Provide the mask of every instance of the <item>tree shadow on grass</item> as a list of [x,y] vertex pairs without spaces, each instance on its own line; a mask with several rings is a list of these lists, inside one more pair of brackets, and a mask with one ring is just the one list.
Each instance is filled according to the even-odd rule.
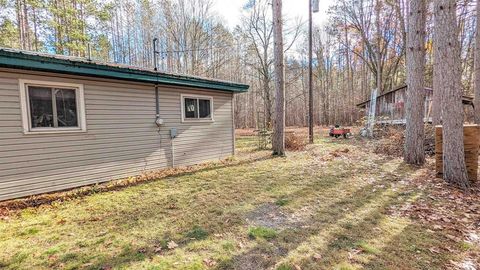
[[445,269],[454,255],[443,248],[448,245],[451,245],[453,249],[457,249],[452,241],[436,233],[435,233],[420,225],[412,223],[405,227],[400,234],[398,234],[391,238],[379,252],[374,254],[371,259],[362,264],[367,269]]
[[[188,239],[184,236],[170,235],[161,228],[159,232],[164,232],[151,242],[137,241],[143,246],[124,248],[116,256],[107,256],[86,260],[94,263],[92,268],[111,267],[124,267],[133,263],[143,261],[157,255],[154,249],[161,242],[165,243],[173,239],[179,245],[178,249],[182,249],[194,240]],[[212,210],[221,209],[222,205],[217,205],[215,201],[207,201],[206,204],[194,206],[197,210],[195,215],[201,215],[207,224],[203,224],[194,220],[192,216],[187,216],[188,220],[184,219],[175,221],[183,224],[185,232],[195,224],[207,228],[209,234],[221,233],[224,229],[234,230],[244,227],[245,223],[244,217],[248,214],[243,212],[218,212]],[[164,215],[168,218],[168,212],[182,210],[178,209],[169,210],[160,208],[164,208],[168,205],[162,203],[149,206],[140,203],[138,207],[129,207],[125,209],[128,211],[120,211],[103,219],[98,220],[99,227],[106,224],[118,224],[118,230],[126,230],[120,226],[124,225],[127,220],[129,230],[134,231],[146,224],[150,224],[155,220],[160,218]],[[302,223],[309,223],[309,227],[306,232],[299,230],[288,230],[279,236],[289,242],[298,240],[288,240],[288,238],[295,238],[304,234],[314,234],[316,230],[315,227],[319,227],[329,220],[340,218],[343,213],[333,212],[328,208],[323,211],[319,212],[318,216],[324,216],[324,219],[320,217],[317,223],[308,220]],[[281,255],[287,253],[289,249],[288,245],[284,247],[278,244],[272,246],[267,243],[256,247],[256,251],[252,251],[249,261],[253,261],[253,265],[261,266],[268,265],[276,261],[269,261],[269,253],[273,253]],[[359,191],[352,196],[338,202],[339,205],[343,205],[354,204],[354,197],[363,196],[371,191],[375,182],[370,185],[363,188],[363,191]],[[321,187],[323,192],[325,192],[339,184],[335,179],[339,177],[335,174],[329,182]],[[253,202],[258,195],[262,193],[268,193],[266,189],[262,189],[257,192],[249,193],[247,198],[242,198],[243,201],[248,201]],[[301,190],[296,190],[292,196],[303,197],[305,191],[315,192],[308,185]],[[142,211],[141,207],[145,207],[148,211]],[[235,189],[228,192],[235,193]],[[159,214],[164,210],[166,214]],[[228,264],[228,262],[223,262],[222,265]],[[60,264],[59,260],[54,266]],[[93,225],[90,220],[89,225]],[[276,259],[276,256],[270,258]],[[349,184],[343,181],[344,184]]]
[[[323,245],[326,256],[331,257],[340,250],[350,249],[355,246],[355,242],[367,233],[371,233],[372,228],[382,217],[382,213],[386,208],[402,199],[402,195],[397,193],[390,195],[384,195],[388,197],[372,210],[362,208],[368,207],[372,207],[368,204],[376,204],[375,198],[387,192],[388,190],[374,192],[370,195],[367,195],[364,200],[357,200],[361,196],[365,196],[373,187],[375,183],[369,185],[360,189],[351,197],[343,199],[339,203],[342,205],[349,205],[349,211],[343,211],[339,212],[338,208],[330,209],[327,207],[319,212],[307,222],[311,225],[307,228],[293,229],[281,231],[275,239],[271,241],[261,241],[252,249],[237,255],[221,264],[217,269],[265,269],[273,267],[280,262],[293,251],[297,249],[302,245],[312,248],[315,244],[309,245],[309,241],[318,237],[322,238]],[[366,215],[359,222],[355,221],[355,213],[363,215],[365,210],[368,210]],[[346,233],[352,231],[359,233],[361,235],[353,235]]]
[[[229,260],[220,261],[218,269],[262,269],[267,268],[273,265],[290,251],[302,244],[305,239],[318,233],[318,229],[327,226],[335,225],[334,221],[344,218],[348,213],[352,212],[375,199],[377,195],[382,193],[384,190],[373,191],[381,180],[377,180],[360,188],[354,193],[349,196],[335,202],[336,205],[328,206],[334,202],[329,202],[316,210],[317,212],[309,219],[301,223],[309,225],[303,228],[293,228],[282,231],[279,235],[277,239],[270,242],[266,241],[260,243],[251,250],[242,254],[236,256]],[[197,210],[207,219],[209,223],[219,223],[214,228],[210,228],[210,234],[221,232],[223,228],[241,227],[245,225],[243,219],[248,213],[229,213],[221,215],[210,210],[219,206],[212,201]],[[143,213],[132,208],[130,212],[123,212],[115,219],[120,220],[128,219],[133,222],[132,227],[141,225],[135,222],[144,222],[146,220],[160,218],[145,212]],[[323,177],[331,177],[331,180],[327,181],[321,185],[322,192],[334,191],[334,188],[338,187],[339,183],[348,184],[346,181],[334,181],[340,178],[344,179],[348,179],[348,174],[344,174],[336,172],[332,175],[323,175]],[[121,266],[133,262],[128,260],[131,256],[123,256],[121,260],[114,258],[105,258],[95,264],[97,265],[116,265]],[[309,193],[316,192],[310,184],[305,187],[295,190],[290,194],[286,194],[288,197],[302,199],[308,197],[305,192]],[[243,198],[244,200],[253,201],[258,194],[253,192],[248,198]],[[182,249],[189,242],[181,239],[175,239],[180,244]],[[379,160],[376,164],[380,166],[387,162],[386,160]],[[338,210],[343,207],[348,207],[348,212]],[[268,192],[263,188],[260,193]],[[225,221],[230,221],[230,224],[226,224]],[[147,252],[147,257],[151,256]]]
[[[261,269],[270,267],[283,258],[291,251],[295,249],[311,237],[315,236],[319,230],[328,230],[332,226],[338,225],[334,220],[341,220],[349,213],[354,212],[375,199],[376,196],[385,191],[380,189],[373,191],[380,181],[379,179],[360,188],[346,197],[335,200],[336,205],[332,205],[333,201],[320,206],[309,219],[304,220],[310,226],[303,228],[294,228],[285,230],[279,233],[277,239],[258,243],[253,249],[242,254],[237,255],[230,260],[219,261],[219,269],[225,269],[238,268],[234,262],[238,259],[243,260],[248,267],[242,269]],[[210,234],[219,233],[226,229],[231,230],[240,230],[245,225],[244,218],[248,214],[241,210],[226,212],[222,210],[224,206],[213,200],[203,200],[199,202],[192,196],[187,196],[194,205],[187,205],[196,209],[191,216],[178,216],[171,222],[180,222],[186,231],[194,224],[207,227],[216,224],[208,228]],[[167,209],[168,205],[161,201],[153,200],[149,202],[126,208],[119,212],[99,220],[99,226],[111,223],[118,223],[118,230],[126,230],[122,226],[122,221],[128,221],[128,228],[133,231],[160,218],[169,218],[170,213],[177,213],[183,209]],[[92,268],[111,267],[126,267],[130,264],[147,260],[157,255],[149,243],[143,243],[144,239],[138,241],[141,246],[137,247],[124,248],[114,256],[100,256],[86,261],[93,261]],[[285,195],[299,200],[303,203],[309,203],[303,199],[320,190],[327,193],[340,185],[348,185],[348,181],[335,181],[339,178],[347,180],[349,175],[336,172],[332,174],[320,175],[330,180],[324,182],[317,190],[311,182],[297,189],[293,189]],[[252,203],[257,201],[255,197],[270,193],[265,187],[260,189],[252,189],[246,196],[241,198],[233,196],[237,193],[234,189],[227,191],[225,195],[232,194],[232,204]],[[213,167],[177,175],[175,177],[189,175],[236,166],[253,162],[250,160],[235,164]],[[175,239],[180,245],[177,249],[182,249],[188,245],[189,241],[182,238]],[[256,161],[271,159],[271,156],[265,156]],[[348,212],[338,210],[343,207],[348,207]],[[378,160],[379,166],[388,161]],[[195,215],[201,216],[202,220],[195,220]],[[162,241],[170,236],[160,235]],[[250,181],[254,186],[259,183]],[[89,222],[89,225],[95,226],[95,223]],[[164,232],[161,228],[159,232]],[[62,262],[58,261],[57,265]]]

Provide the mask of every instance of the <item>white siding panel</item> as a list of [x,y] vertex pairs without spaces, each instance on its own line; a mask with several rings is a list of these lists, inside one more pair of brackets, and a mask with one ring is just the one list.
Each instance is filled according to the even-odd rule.
[[[116,81],[100,81],[82,77],[73,76],[69,78],[52,74],[29,72],[29,74],[0,71],[0,200],[8,199],[71,188],[137,175],[147,171],[170,167],[173,163],[177,166],[191,165],[212,160],[222,159],[233,154],[232,93],[186,88],[160,86],[160,114],[166,123],[159,129],[155,124],[155,95],[154,86]],[[87,132],[81,133],[37,134],[23,134],[19,98],[18,79],[27,79],[84,84]],[[213,96],[214,122],[181,122],[180,94]],[[178,137],[173,141],[174,151],[172,152],[172,142],[169,135],[171,127],[177,129]]]

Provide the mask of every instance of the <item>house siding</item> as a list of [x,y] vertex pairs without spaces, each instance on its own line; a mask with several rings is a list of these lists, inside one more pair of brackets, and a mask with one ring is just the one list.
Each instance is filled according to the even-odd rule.
[[[160,112],[164,125],[159,129],[155,124],[155,94],[153,85],[140,84],[109,80],[97,80],[76,76],[61,76],[49,73],[6,71],[0,70],[0,200],[13,198],[82,186],[140,174],[144,172],[174,166],[185,166],[212,160],[222,159],[233,154],[233,142],[232,93],[199,89],[159,86]],[[28,134],[23,133],[18,79],[49,81],[83,84],[84,88],[87,133]],[[198,95],[207,95],[213,97],[214,115],[215,122],[181,123],[181,94]],[[178,137],[173,140],[175,161],[172,160],[172,143],[170,133],[170,128],[176,128]]]

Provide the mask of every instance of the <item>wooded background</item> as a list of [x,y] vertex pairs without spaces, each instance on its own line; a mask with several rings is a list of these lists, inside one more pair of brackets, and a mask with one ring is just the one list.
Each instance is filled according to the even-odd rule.
[[[213,2],[206,0],[125,0],[115,1],[79,0],[0,0],[0,46],[5,47],[83,57],[87,55],[87,44],[91,45],[92,59],[153,68],[152,40],[156,37],[160,40],[160,71],[179,73],[243,82],[251,85],[250,92],[236,96],[235,114],[237,127],[252,127],[271,126],[274,112],[273,69],[273,33],[271,7],[268,0],[245,0],[241,23],[232,30],[227,28],[221,15],[212,11]],[[325,25],[313,27],[314,121],[316,125],[338,124],[347,125],[355,124],[364,115],[354,105],[368,98],[371,90],[379,85],[379,91],[383,92],[405,83],[406,23],[408,6],[406,0],[340,0],[329,10],[329,20]],[[307,23],[297,18],[284,18],[285,81],[286,85],[286,126],[306,126],[308,122],[308,48]],[[462,89],[465,94],[472,95],[474,38],[475,30],[475,4],[473,0],[458,1],[458,23],[460,31],[462,74]],[[432,35],[433,23],[433,1],[428,1],[427,15],[426,86],[432,87],[433,69]]]

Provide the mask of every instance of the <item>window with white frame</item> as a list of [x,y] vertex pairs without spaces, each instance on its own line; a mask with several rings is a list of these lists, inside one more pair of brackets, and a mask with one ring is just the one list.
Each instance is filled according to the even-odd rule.
[[73,84],[52,82],[20,80],[20,84],[23,125],[25,133],[37,133],[86,131],[83,86],[78,84]]
[[197,96],[181,95],[182,105],[182,121],[202,121],[200,120],[209,121],[213,121],[213,98],[204,96]]

